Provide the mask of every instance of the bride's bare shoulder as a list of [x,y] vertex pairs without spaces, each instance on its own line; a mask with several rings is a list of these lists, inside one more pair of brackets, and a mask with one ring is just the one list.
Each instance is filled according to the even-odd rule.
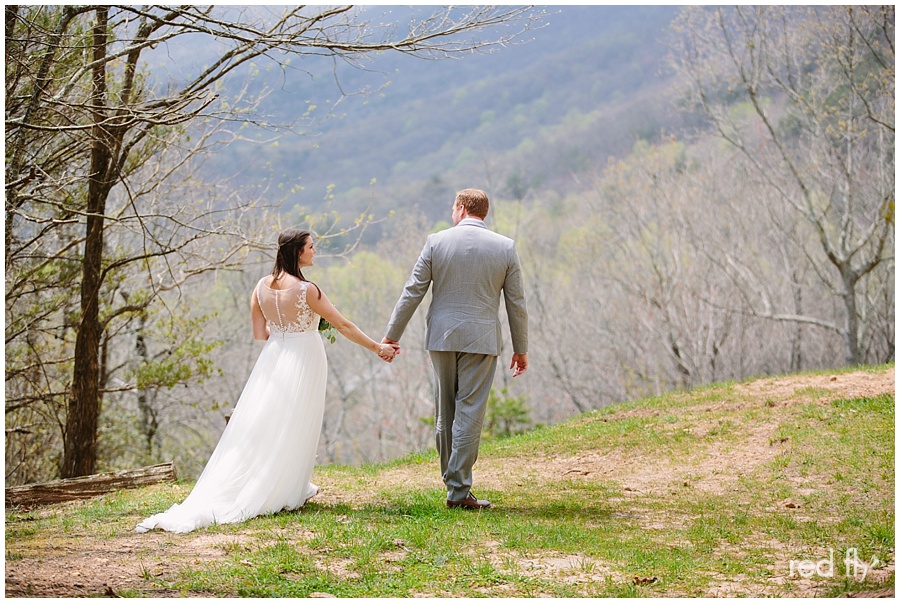
[[271,275],[262,278],[260,282],[262,285],[269,289],[277,291],[285,291],[294,287],[304,282],[298,278],[287,274],[283,274],[277,278]]

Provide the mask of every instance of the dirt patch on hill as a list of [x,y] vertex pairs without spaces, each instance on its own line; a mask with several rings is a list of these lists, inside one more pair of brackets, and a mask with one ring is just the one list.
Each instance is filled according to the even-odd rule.
[[[258,534],[219,534],[198,533],[183,535],[154,532],[142,535],[124,534],[100,539],[74,529],[61,536],[53,536],[6,548],[6,597],[64,597],[115,596],[120,592],[135,591],[149,597],[207,597],[205,593],[147,589],[155,577],[165,581],[187,567],[198,566],[259,544]],[[716,442],[701,448],[686,463],[680,458],[677,466],[662,456],[654,459],[636,458],[617,450],[591,450],[561,458],[530,459],[522,463],[484,458],[479,461],[476,478],[483,488],[502,491],[539,487],[542,482],[558,482],[560,478],[600,480],[621,484],[621,498],[664,493],[671,488],[690,487],[718,493],[732,487],[741,474],[770,461],[781,452],[782,443],[775,437],[776,423],[757,425],[736,425],[741,435],[727,444]],[[734,395],[699,408],[684,410],[689,419],[683,426],[698,435],[716,427],[715,421],[703,418],[706,413],[727,407],[763,405],[775,411],[789,412],[789,406],[800,402],[825,404],[840,398],[870,397],[894,392],[894,370],[856,373],[764,379],[734,386]],[[482,554],[494,562],[513,563],[538,576],[553,576],[574,583],[617,577],[617,571],[596,560],[579,556],[511,558],[489,546]],[[433,472],[433,484],[423,484],[421,468],[398,467],[373,476],[372,490],[393,486],[400,488],[440,487],[436,466]],[[349,496],[323,482],[323,491],[316,500],[324,504],[364,504],[377,501],[363,493]],[[707,596],[734,596],[759,594],[732,583],[711,591]],[[300,546],[310,537],[301,530],[269,535],[275,539],[286,539]],[[655,526],[653,517],[647,517],[647,529],[665,526],[667,518],[659,517],[660,526]],[[610,420],[637,413],[651,413],[657,411],[635,410],[616,414]],[[58,513],[63,505],[44,508],[43,513]],[[779,596],[779,585],[773,585],[772,595]],[[892,564],[882,572],[894,573]]]
[[[547,458],[530,458],[527,462],[512,464],[505,461],[479,460],[478,481],[491,489],[503,489],[511,481],[539,486],[542,480],[557,480],[561,477],[612,480],[621,483],[623,492],[629,495],[657,493],[685,485],[714,493],[724,493],[742,476],[782,454],[787,442],[777,437],[778,420],[787,416],[793,406],[810,403],[826,405],[835,400],[894,394],[895,372],[891,369],[878,373],[858,372],[835,375],[795,376],[773,379],[764,379],[734,386],[732,395],[694,408],[686,408],[673,424],[657,423],[656,428],[687,429],[692,435],[701,437],[722,426],[719,420],[705,417],[719,411],[733,411],[764,406],[773,410],[773,421],[761,424],[730,424],[726,427],[737,435],[723,442],[714,439],[709,446],[698,445],[687,458],[679,456],[676,463],[663,455],[654,458],[638,457],[619,450],[590,450],[567,457]],[[615,413],[609,420],[640,416],[662,416],[661,411],[640,409]]]

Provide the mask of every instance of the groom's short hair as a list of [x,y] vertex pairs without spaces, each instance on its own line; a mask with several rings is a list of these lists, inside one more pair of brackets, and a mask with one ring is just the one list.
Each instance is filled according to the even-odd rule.
[[489,210],[489,202],[487,194],[482,190],[470,188],[457,192],[455,204],[466,209],[466,214],[483,219],[486,217]]

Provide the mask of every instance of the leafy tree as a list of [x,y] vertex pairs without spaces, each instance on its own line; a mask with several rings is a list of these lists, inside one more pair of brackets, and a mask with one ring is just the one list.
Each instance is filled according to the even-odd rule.
[[499,390],[492,388],[488,400],[484,426],[482,431],[493,437],[508,437],[528,430],[532,425],[531,415],[524,396],[515,396],[509,395],[508,387]]

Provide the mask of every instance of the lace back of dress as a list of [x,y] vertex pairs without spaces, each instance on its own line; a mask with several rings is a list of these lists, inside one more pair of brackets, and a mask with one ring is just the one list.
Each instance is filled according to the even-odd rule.
[[303,282],[286,289],[278,290],[268,287],[263,279],[257,284],[257,299],[271,332],[291,333],[309,331],[317,327],[316,315],[305,301],[309,282]]

